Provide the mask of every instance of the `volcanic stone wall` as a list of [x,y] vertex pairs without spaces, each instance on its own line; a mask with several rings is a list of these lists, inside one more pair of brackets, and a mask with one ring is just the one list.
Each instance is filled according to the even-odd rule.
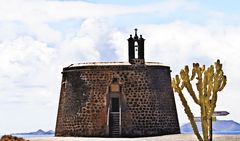
[[105,66],[98,65],[100,66],[84,66],[64,68],[61,89],[59,106],[57,118],[56,131],[56,136],[108,136],[107,128],[107,117],[110,93],[109,88],[114,78],[117,80],[121,88],[120,95],[120,101],[122,109],[122,126],[122,132],[121,136],[126,137],[148,136],[180,133],[174,97],[171,85],[170,72],[170,68],[165,66],[129,65],[111,65]]

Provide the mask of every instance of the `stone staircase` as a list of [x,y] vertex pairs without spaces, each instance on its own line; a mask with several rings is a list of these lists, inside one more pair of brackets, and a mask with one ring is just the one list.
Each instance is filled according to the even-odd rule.
[[110,136],[113,137],[119,137],[120,135],[119,119],[119,112],[115,112],[113,113],[114,112],[110,113],[110,129],[109,133],[110,131]]

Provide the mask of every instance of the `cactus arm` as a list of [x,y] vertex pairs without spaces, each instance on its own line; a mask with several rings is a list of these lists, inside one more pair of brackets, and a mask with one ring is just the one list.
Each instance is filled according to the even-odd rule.
[[201,111],[201,119],[202,123],[201,121],[202,126],[203,140],[206,141],[207,141],[208,136],[208,132],[207,131],[208,125],[206,121],[207,121],[207,117],[206,110],[207,112],[205,101],[206,98],[205,97],[204,90],[205,92],[204,84],[205,86],[204,81],[204,76],[202,75],[205,69],[205,66],[201,67],[200,68],[198,64],[195,69],[196,69],[197,75],[197,89],[199,93],[199,97],[200,105],[199,104]]
[[197,137],[199,141],[203,141],[203,140],[200,134],[199,133],[196,123],[194,120],[194,116],[192,112],[191,111],[190,107],[189,107],[187,102],[182,93],[181,91],[180,93],[178,93],[180,98],[182,102],[183,107],[184,105],[184,110],[188,117],[188,119],[189,119],[193,129],[194,133]]
[[[208,82],[208,86],[207,95],[208,98],[209,100],[212,94],[213,88],[213,83],[214,69],[213,65],[211,65],[207,70],[207,74],[205,75],[208,75],[208,80],[207,84]],[[210,103],[209,104],[210,106]]]
[[199,105],[199,100],[196,95],[194,91],[190,82],[189,70],[188,66],[185,66],[185,68],[181,70],[180,75],[182,80],[184,81],[182,82],[183,84],[184,85],[191,96],[194,102]]
[[213,93],[211,106],[210,115],[212,116],[213,113],[216,106],[217,98],[217,92],[221,91],[224,87],[225,87],[227,79],[225,75],[223,73],[222,69],[222,65],[219,60],[215,63],[215,65],[216,71],[214,77],[214,82]]
[[225,75],[224,75],[222,79],[223,82],[221,84],[219,88],[219,91],[222,91],[226,84],[227,79]]
[[182,92],[182,89],[185,87],[182,87],[183,85],[180,86],[180,82],[179,77],[177,74],[176,77],[172,79],[172,86],[174,90],[174,91],[178,93],[183,106],[184,106],[184,110],[187,115],[188,119],[189,119],[195,135],[196,135],[199,141],[203,141],[203,140],[200,134],[199,133],[196,123],[194,120],[194,116]]
[[194,65],[195,67],[195,63],[193,63],[193,66],[191,79],[192,81],[194,79],[196,75],[196,71]]

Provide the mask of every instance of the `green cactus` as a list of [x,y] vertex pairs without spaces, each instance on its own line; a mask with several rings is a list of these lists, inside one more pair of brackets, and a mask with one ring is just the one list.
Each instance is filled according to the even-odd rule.
[[[218,59],[216,63],[215,61],[215,69],[213,65],[212,65],[206,69],[204,65],[201,68],[198,63],[193,63],[192,73],[190,77],[189,73],[189,69],[188,66],[184,66],[186,67],[180,71],[180,78],[178,74],[172,80],[172,86],[174,90],[174,91],[178,93],[183,106],[184,106],[184,110],[188,117],[192,126],[193,130],[199,141],[207,141],[210,134],[210,124],[213,113],[216,106],[217,98],[217,93],[222,90],[225,87],[227,79],[223,72],[222,67],[222,65]],[[196,123],[194,120],[194,115],[193,115],[189,106],[186,99],[185,98],[183,92],[182,92],[184,88],[186,89],[192,98],[195,103],[200,106],[203,136],[203,138],[200,134],[197,128]],[[198,91],[198,96],[195,92],[192,86],[194,86],[192,84],[194,79],[197,79],[196,88]]]

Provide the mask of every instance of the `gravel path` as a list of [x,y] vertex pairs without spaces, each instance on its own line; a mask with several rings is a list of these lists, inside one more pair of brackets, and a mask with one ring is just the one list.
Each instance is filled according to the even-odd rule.
[[[161,136],[152,137],[134,138],[101,138],[83,137],[53,137],[35,138],[29,138],[30,141],[197,141],[197,138],[192,134],[179,134],[175,135],[171,135]],[[240,141],[240,135],[214,135],[213,141]]]

